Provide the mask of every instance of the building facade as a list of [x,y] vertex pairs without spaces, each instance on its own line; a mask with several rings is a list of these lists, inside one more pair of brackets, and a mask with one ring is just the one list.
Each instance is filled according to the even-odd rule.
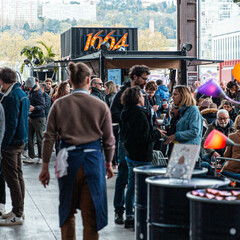
[[72,19],[81,20],[88,20],[95,21],[96,19],[96,4],[92,4],[89,2],[84,2],[72,4],[70,3],[61,3],[57,4],[49,2],[45,3],[42,4],[42,17],[46,18],[59,20],[59,21],[67,19],[74,20]]
[[212,39],[213,25],[217,22],[227,19],[231,18],[239,14],[240,14],[240,9],[237,4],[233,3],[233,1],[231,0],[202,0],[200,1],[199,2],[199,37],[200,41],[199,48],[199,57],[201,58],[205,58],[209,59],[213,58],[212,53]]
[[38,22],[38,1],[30,0],[20,0],[22,1],[16,0],[0,0],[0,13],[1,27],[5,26],[6,25],[12,25],[19,26],[27,22],[30,26],[31,27],[35,26]]
[[240,59],[240,24],[239,26],[240,19],[240,15],[220,22],[216,22],[213,26],[212,39],[212,55],[214,59],[219,60],[227,60]]

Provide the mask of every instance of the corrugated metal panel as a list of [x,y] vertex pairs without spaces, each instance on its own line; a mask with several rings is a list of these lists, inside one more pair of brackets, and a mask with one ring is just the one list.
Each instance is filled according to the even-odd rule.
[[[107,34],[108,35],[110,32],[115,31],[111,36],[114,37],[115,41],[115,45],[122,37],[125,33],[129,33],[126,39],[126,44],[128,44],[127,50],[138,50],[138,39],[137,28],[79,28],[75,27],[68,30],[61,34],[61,58],[67,59],[65,58],[70,57],[71,60],[72,59],[79,57],[85,54],[84,52],[84,48],[87,42],[88,37],[87,35],[92,33],[92,37],[91,40],[93,40],[94,35],[99,32],[102,31],[99,35],[103,40]],[[97,47],[99,41],[100,40],[96,39],[94,46]],[[109,38],[109,44],[111,40]]]

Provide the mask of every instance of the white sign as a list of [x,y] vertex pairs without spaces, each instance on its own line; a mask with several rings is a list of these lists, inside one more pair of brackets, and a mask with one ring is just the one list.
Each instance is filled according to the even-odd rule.
[[174,144],[173,150],[168,164],[166,174],[165,176],[176,179],[189,180],[191,179],[192,173],[197,159],[199,155],[200,147],[201,146],[196,145],[178,144]]

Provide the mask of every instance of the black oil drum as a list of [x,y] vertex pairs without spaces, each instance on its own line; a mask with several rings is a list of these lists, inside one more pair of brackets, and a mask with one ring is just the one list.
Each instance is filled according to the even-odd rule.
[[240,200],[226,201],[228,200],[220,200],[203,198],[198,196],[193,196],[190,192],[186,195],[190,200],[190,239],[193,240],[236,240],[240,239]]
[[[145,181],[145,179],[151,176],[162,175],[166,174],[166,167],[156,166],[140,166],[142,167],[138,167],[134,168],[135,176],[135,240],[146,240],[147,238],[147,185]],[[193,174],[194,175],[198,175],[203,174],[207,172],[207,168],[204,168],[200,169],[194,169]]]
[[186,196],[187,192],[199,188],[203,188],[225,186],[229,185],[230,181],[226,179],[209,177],[194,177],[188,182],[184,182],[177,180],[172,180],[168,178],[161,177],[151,177],[146,179],[148,186],[148,195],[147,218],[148,223],[147,232],[147,240],[185,240],[189,239],[189,200]]

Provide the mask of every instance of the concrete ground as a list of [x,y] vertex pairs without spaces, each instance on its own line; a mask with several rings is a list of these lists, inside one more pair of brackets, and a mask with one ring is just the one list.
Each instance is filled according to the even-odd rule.
[[[23,168],[26,191],[25,200],[25,220],[23,225],[7,227],[0,227],[0,240],[52,240],[61,239],[61,236],[58,219],[58,189],[57,180],[54,174],[54,156],[52,159],[50,166],[50,171],[51,177],[49,186],[45,189],[39,182],[38,177],[41,169],[41,165],[31,164],[23,164]],[[116,176],[111,179],[107,180],[108,202],[108,213],[109,225],[99,232],[99,239],[104,240],[129,240],[134,239],[134,233],[132,230],[124,229],[123,225],[118,225],[114,224],[114,214],[113,203],[114,187]],[[80,212],[76,213],[76,233],[77,239],[82,239],[82,226]],[[7,188],[7,199],[6,208],[7,212],[11,210],[11,200],[8,188]]]

